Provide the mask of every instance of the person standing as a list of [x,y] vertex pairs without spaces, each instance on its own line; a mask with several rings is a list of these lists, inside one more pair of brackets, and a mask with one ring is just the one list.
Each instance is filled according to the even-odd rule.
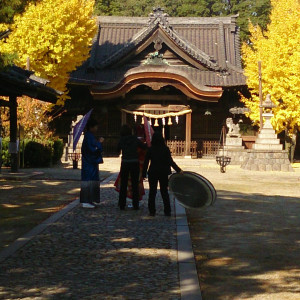
[[120,176],[121,184],[120,182],[119,205],[121,210],[125,210],[127,193],[129,174],[131,178],[132,192],[133,208],[138,211],[139,207],[139,176],[140,170],[139,163],[138,148],[146,149],[146,145],[139,139],[134,135],[132,135],[132,129],[127,125],[123,125],[121,131],[121,137],[118,146],[118,152],[122,152],[122,160],[121,165]]
[[[155,132],[152,137],[151,146],[148,150],[145,160],[143,172],[143,177],[146,178],[148,172],[149,188],[149,195],[148,204],[149,212],[151,216],[155,216],[156,212],[155,197],[156,199],[158,181],[160,185],[160,192],[163,199],[164,207],[164,212],[165,216],[171,216],[171,212],[170,199],[168,191],[168,177],[171,173],[171,166],[177,173],[182,172],[178,166],[173,160],[171,156],[171,152],[165,142],[164,138],[160,132]],[[151,160],[150,166],[149,168],[149,163]]]
[[86,127],[86,131],[82,145],[81,151],[82,155],[81,185],[80,197],[80,201],[83,208],[93,208],[100,203],[100,184],[99,169],[98,165],[103,163],[102,153],[103,149],[102,144],[105,138],[102,138],[98,141],[95,136],[98,130],[98,123],[94,120],[90,119],[87,123]]

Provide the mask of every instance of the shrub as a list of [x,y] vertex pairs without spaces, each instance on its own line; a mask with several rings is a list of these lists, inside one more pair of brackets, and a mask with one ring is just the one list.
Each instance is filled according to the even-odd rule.
[[8,139],[7,137],[2,139],[2,166],[9,167],[10,165],[10,158],[9,149],[8,151],[9,147],[9,137]]
[[25,166],[30,167],[48,167],[51,165],[52,161],[52,149],[48,145],[44,145],[34,141],[31,141],[26,144],[24,156],[25,156]]
[[[48,167],[59,162],[63,154],[63,149],[64,145],[62,140],[59,139],[55,140],[49,140],[45,145],[41,143],[31,140],[24,140],[24,166],[27,167]],[[8,151],[9,147],[9,138],[7,137],[2,140],[2,166],[9,167],[10,165],[10,155]],[[20,165],[23,166],[23,148],[20,144]]]
[[53,148],[53,150],[52,163],[55,164],[59,163],[63,154],[63,150],[64,146],[63,141],[59,139],[58,139],[54,141],[52,146]]

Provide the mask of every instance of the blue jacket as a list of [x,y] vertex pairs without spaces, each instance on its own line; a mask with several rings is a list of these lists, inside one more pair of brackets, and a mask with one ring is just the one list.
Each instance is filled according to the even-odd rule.
[[94,135],[90,132],[88,130],[85,134],[81,150],[82,156],[82,161],[81,180],[84,181],[98,181],[100,180],[99,175],[99,171],[98,164],[103,163],[102,152],[103,152],[102,143],[98,142]]

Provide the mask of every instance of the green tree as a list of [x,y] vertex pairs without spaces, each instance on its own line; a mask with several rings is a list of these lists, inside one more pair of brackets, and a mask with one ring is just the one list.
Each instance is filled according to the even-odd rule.
[[165,0],[161,1],[155,0],[142,0],[138,1],[134,0],[96,0],[95,9],[95,14],[100,15],[140,16],[147,16],[152,10],[153,6],[157,6],[159,5],[165,8],[168,14],[173,17],[179,16],[202,17],[223,16],[239,14],[238,23],[241,29],[241,37],[243,41],[248,40],[250,33],[248,29],[249,20],[251,20],[252,24],[259,25],[263,31],[266,30],[269,20],[269,16],[271,9],[270,0],[187,0]]
[[35,2],[35,0],[1,0],[0,3],[0,23],[8,23],[8,24],[13,22],[13,18],[15,14],[22,13],[29,2]]

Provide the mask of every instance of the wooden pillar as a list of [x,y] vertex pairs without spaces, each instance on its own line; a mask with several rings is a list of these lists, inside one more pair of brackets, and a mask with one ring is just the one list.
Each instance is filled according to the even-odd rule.
[[18,161],[17,140],[17,100],[16,96],[11,96],[9,97],[10,107],[10,136],[9,151],[11,155],[11,172],[18,172]]
[[259,91],[260,107],[259,105],[260,109],[260,132],[263,126],[263,116],[262,118],[263,110],[263,106],[262,108],[263,101],[262,84],[262,63],[260,60],[258,63],[259,80]]
[[122,109],[121,114],[121,125],[123,125],[127,124],[127,119],[126,116],[127,118],[126,111],[125,113]]
[[191,156],[191,127],[192,129],[191,122],[191,113],[187,113],[189,114],[186,114],[186,143],[185,156],[186,158],[190,158]]

